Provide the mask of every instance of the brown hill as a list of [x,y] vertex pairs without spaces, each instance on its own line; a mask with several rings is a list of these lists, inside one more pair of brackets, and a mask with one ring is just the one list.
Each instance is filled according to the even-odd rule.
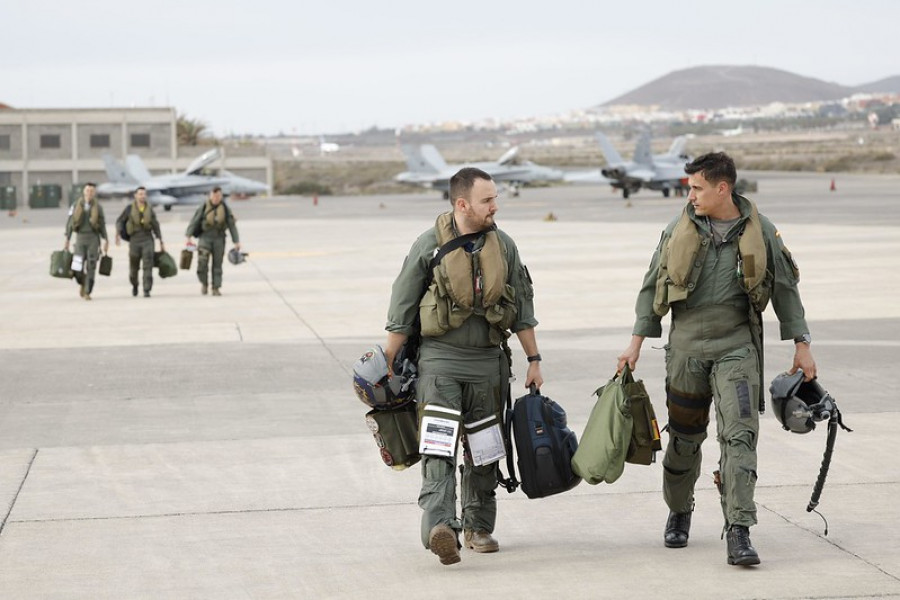
[[900,76],[893,76],[870,83],[854,87],[854,91],[866,93],[900,93]]
[[704,109],[717,109],[732,106],[746,106],[782,102],[794,102],[836,100],[850,95],[856,90],[850,87],[798,75],[774,68],[751,66],[719,66],[694,67],[673,72],[602,104],[602,106],[629,104],[648,106],[656,105],[665,110]]

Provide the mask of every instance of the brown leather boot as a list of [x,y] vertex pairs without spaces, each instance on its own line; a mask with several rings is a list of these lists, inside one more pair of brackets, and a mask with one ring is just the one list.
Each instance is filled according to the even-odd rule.
[[222,295],[219,289],[214,287],[212,290],[212,295],[215,296],[220,296]]
[[429,547],[431,551],[439,557],[441,564],[448,565],[457,563],[461,560],[459,552],[456,532],[452,528],[445,524],[437,524],[431,530],[429,536]]
[[464,541],[466,547],[480,553],[490,553],[499,551],[499,543],[493,538],[491,534],[483,530],[467,530],[464,531]]
[[203,295],[207,295],[208,293],[208,286],[205,284],[203,284],[201,288],[201,294]]

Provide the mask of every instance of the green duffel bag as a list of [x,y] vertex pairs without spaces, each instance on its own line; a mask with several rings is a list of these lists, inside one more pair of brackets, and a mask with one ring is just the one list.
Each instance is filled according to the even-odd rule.
[[572,471],[593,486],[602,482],[613,483],[623,474],[626,458],[632,438],[633,419],[626,395],[623,378],[616,375],[595,392],[598,398],[592,410],[576,451],[571,461]]
[[379,448],[382,461],[395,470],[402,470],[419,462],[417,420],[416,406],[414,402],[410,402],[397,408],[382,410],[371,410],[366,415],[366,422],[369,429],[372,433]]
[[165,278],[177,275],[178,271],[178,266],[172,256],[166,252],[154,252],[154,267],[158,268],[160,277]]
[[73,258],[73,254],[67,250],[58,250],[51,253],[50,276],[69,279],[73,277],[71,266]]

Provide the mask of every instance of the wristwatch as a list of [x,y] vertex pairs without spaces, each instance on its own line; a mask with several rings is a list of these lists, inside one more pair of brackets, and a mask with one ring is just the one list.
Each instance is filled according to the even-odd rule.
[[534,354],[536,355],[529,356],[528,355],[527,360],[529,363],[534,362],[538,362],[542,360],[542,358],[540,354]]
[[797,343],[806,343],[807,345],[811,345],[811,336],[809,333],[805,333],[795,338],[794,337],[794,342]]

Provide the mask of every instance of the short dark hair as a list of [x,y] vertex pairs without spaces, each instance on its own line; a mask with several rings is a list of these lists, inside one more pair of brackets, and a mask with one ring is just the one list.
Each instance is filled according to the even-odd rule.
[[737,177],[736,168],[733,159],[724,152],[715,152],[702,155],[691,162],[686,164],[684,170],[689,175],[700,173],[708,182],[716,184],[723,181],[729,184],[732,188],[735,186]]
[[145,186],[138,186],[135,190],[135,194],[138,191],[142,190],[146,191],[146,190]]
[[223,191],[222,190],[222,188],[220,186],[216,186],[209,192],[212,193]]
[[473,167],[464,167],[454,174],[450,179],[449,195],[451,204],[455,203],[455,198],[464,197],[468,200],[476,179],[480,179],[488,181],[492,181],[491,175],[481,169]]
[[95,187],[96,189],[96,184],[93,182],[85,182],[87,183],[83,184],[83,188],[90,187]]

